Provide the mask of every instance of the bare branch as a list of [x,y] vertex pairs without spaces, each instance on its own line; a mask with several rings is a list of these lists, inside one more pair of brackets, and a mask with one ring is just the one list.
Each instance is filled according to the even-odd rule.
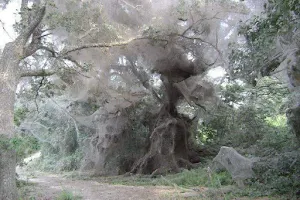
[[67,60],[73,63],[74,65],[75,63],[75,66],[83,70],[86,70],[86,68],[85,68],[80,64],[78,63],[80,62],[78,62],[70,56],[64,56],[63,59]]
[[155,98],[158,102],[162,103],[162,100],[161,99],[155,91],[153,87],[148,83],[148,79],[146,80],[144,80],[144,79],[141,74],[140,74],[136,68],[136,66],[134,62],[129,58],[127,56],[127,58],[130,63],[130,65],[129,66],[133,73],[138,79],[146,89],[150,90],[150,91]]
[[199,37],[190,37],[179,34],[176,35],[179,37],[180,37],[191,40],[198,40],[203,43],[207,44],[211,47],[216,51],[217,51],[220,56],[222,57],[222,53],[215,45],[211,43],[206,41]]
[[10,39],[13,39],[5,28],[5,24],[0,20],[0,22],[4,31],[8,36]]
[[37,76],[41,76],[41,77],[45,76],[49,76],[53,75],[57,73],[57,70],[51,69],[38,69],[34,70],[30,69],[31,70],[24,70],[21,75],[21,77],[26,77]]
[[58,53],[53,49],[49,47],[43,46],[39,46],[38,49],[41,49],[47,51],[52,54],[52,57],[57,57]]
[[92,78],[88,76],[83,74],[79,71],[74,68],[73,68],[70,66],[64,61],[63,61],[66,66],[67,66],[69,67],[64,69],[67,70],[68,69],[70,71],[75,71],[75,73],[76,73],[87,78]]
[[[85,49],[94,48],[99,48],[112,47],[123,46],[127,45],[131,42],[138,39],[138,38],[133,38],[135,39],[130,39],[126,41],[117,42],[109,43],[102,43],[88,44],[73,48],[73,49],[66,50],[66,51],[62,53],[62,57],[65,57],[63,56],[73,52]],[[139,38],[141,39],[143,39],[144,38]]]
[[41,88],[43,85],[45,78],[45,77],[44,75],[39,83],[38,87],[36,91],[36,94],[34,99],[36,107],[36,111],[39,112],[39,109],[37,99],[39,95],[39,92]]
[[87,31],[85,31],[85,33],[83,35],[79,36],[80,41],[81,40],[85,38],[86,37],[91,34],[91,32],[95,30],[99,31],[99,28],[97,27],[93,27]]
[[184,35],[183,36],[190,30],[195,26],[202,23],[203,21],[215,19],[220,19],[220,20],[222,19],[215,17],[219,14],[221,13],[219,12],[217,13],[213,16],[209,18],[202,18],[198,20],[195,22],[194,21],[193,17],[191,14],[192,18],[192,24],[180,35]]
[[115,42],[109,43],[102,43],[88,44],[77,47],[72,48],[61,53],[60,57],[63,57],[68,54],[73,52],[78,51],[85,49],[94,48],[101,48],[118,47],[125,46],[131,43],[132,42],[139,40],[151,40],[167,42],[169,41],[166,39],[159,38],[147,37],[137,37],[124,41]]

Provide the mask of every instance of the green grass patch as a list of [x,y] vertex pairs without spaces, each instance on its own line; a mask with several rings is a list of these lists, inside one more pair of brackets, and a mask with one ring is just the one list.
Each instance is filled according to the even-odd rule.
[[65,190],[63,190],[55,200],[80,200],[83,198],[79,196],[78,195],[74,195],[72,192]]
[[207,168],[198,168],[191,170],[185,170],[180,173],[175,174],[171,174],[164,176],[159,176],[155,178],[151,178],[148,176],[132,175],[134,176],[121,176],[101,178],[101,182],[102,181],[112,184],[130,185],[139,186],[152,185],[177,186],[185,188],[202,186],[209,187],[215,187],[217,188],[222,186],[227,185],[233,184],[232,178],[228,172],[221,172],[219,173],[213,172]]

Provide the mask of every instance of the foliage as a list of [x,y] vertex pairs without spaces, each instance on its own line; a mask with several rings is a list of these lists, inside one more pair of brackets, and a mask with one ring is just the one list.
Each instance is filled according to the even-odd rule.
[[12,138],[10,142],[11,142],[12,146],[15,150],[17,155],[17,159],[20,161],[24,159],[26,157],[36,152],[40,149],[40,144],[38,140],[34,137],[29,135],[21,136],[22,135]]
[[16,153],[18,161],[20,161],[26,157],[27,156],[39,150],[40,146],[36,138],[31,136],[16,136],[12,138],[8,138],[1,136],[0,137],[0,149],[9,149],[7,148],[13,149],[17,152]]
[[265,4],[265,12],[258,16],[255,16],[241,26],[239,31],[241,35],[245,36],[245,43],[236,43],[231,46],[232,52],[229,58],[230,60],[230,68],[233,75],[248,81],[251,84],[259,74],[267,76],[278,67],[282,60],[282,56],[287,53],[279,51],[286,51],[286,49],[277,50],[278,40],[281,45],[281,47],[291,45],[297,42],[297,34],[299,34],[297,28],[300,22],[299,17],[300,6],[298,0],[287,1],[275,0],[269,0],[267,4]]
[[66,190],[63,190],[56,199],[57,200],[78,200],[83,199],[79,196],[75,195],[71,192]]
[[300,156],[298,151],[290,151],[292,152],[282,153],[278,155],[261,159],[262,160],[254,164],[254,170],[257,175],[257,179],[252,182],[254,188],[255,188],[263,194],[291,194],[292,196],[296,193],[300,186],[299,177],[300,179],[299,160]]
[[172,183],[182,187],[203,186],[210,187],[214,187],[218,188],[225,185],[229,185],[233,184],[233,182],[230,175],[227,171],[219,172],[213,172],[208,168],[198,168],[198,169],[187,171],[189,170],[185,170],[181,173],[169,176],[166,176],[166,179],[170,181],[170,183]]
[[[258,80],[255,88],[247,84],[239,82],[230,82],[220,86],[220,99],[223,101],[218,106],[213,108],[202,117],[201,122],[198,126],[198,131],[196,136],[200,143],[217,143],[236,147],[242,145],[248,146],[254,144],[258,141],[269,141],[271,146],[271,141],[275,141],[281,137],[280,141],[291,139],[290,134],[287,127],[285,114],[283,114],[286,103],[285,97],[288,95],[288,91],[286,87],[278,81],[272,78],[265,77]],[[274,136],[274,140],[270,140],[265,138]]]
[[196,136],[196,140],[198,144],[205,144],[213,142],[213,140],[215,140],[217,136],[217,130],[211,127],[210,126],[212,125],[208,125],[206,126],[203,122],[202,124],[199,128]]
[[16,108],[14,112],[14,123],[16,126],[20,126],[21,122],[26,118],[26,114],[29,112],[28,108],[24,107],[18,107],[20,108]]
[[187,188],[203,186],[207,187],[220,188],[220,187],[233,184],[232,178],[229,173],[224,171],[222,172],[214,172],[209,169],[211,168],[203,167],[198,167],[200,168],[189,170],[183,170],[182,172],[175,174],[169,174],[165,176],[160,176],[156,178],[150,178],[145,176],[139,177],[140,176],[122,177],[108,177],[103,181],[113,184],[136,185],[158,185],[175,186]]

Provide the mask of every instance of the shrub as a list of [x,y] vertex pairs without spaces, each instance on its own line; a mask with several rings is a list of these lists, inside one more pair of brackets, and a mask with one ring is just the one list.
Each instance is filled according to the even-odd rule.
[[172,183],[183,187],[198,186],[217,187],[217,188],[222,186],[223,185],[229,185],[233,183],[232,179],[230,175],[227,171],[219,172],[220,173],[213,172],[208,168],[197,168],[199,169],[188,170],[184,170],[183,172],[176,174],[167,176],[166,178]]
[[63,190],[56,199],[57,200],[76,200],[83,199],[79,196],[77,196],[73,194],[74,193],[64,190]]
[[260,191],[264,194],[264,192],[268,194],[280,194],[295,193],[300,187],[300,155],[299,151],[290,152],[284,153],[274,156],[267,158],[262,158],[259,162],[255,163],[253,168],[258,178],[255,180],[253,185]]
[[36,152],[40,149],[40,145],[38,141],[35,137],[31,136],[18,136],[11,139],[10,142],[12,146],[15,150],[19,161],[24,159],[25,157],[30,155]]

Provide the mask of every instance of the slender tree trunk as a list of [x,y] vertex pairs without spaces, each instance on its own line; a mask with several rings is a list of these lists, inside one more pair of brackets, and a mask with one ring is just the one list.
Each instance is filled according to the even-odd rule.
[[15,181],[16,173],[16,155],[15,151],[11,148],[8,141],[14,136],[14,127],[13,116],[14,110],[15,94],[18,82],[20,78],[18,70],[19,60],[20,62],[19,54],[20,53],[16,51],[16,47],[14,43],[10,43],[5,46],[2,56],[0,60],[0,200],[16,200],[17,196],[16,179]]
[[[28,20],[28,25],[14,41],[6,44],[0,59],[0,200],[15,200],[18,198],[15,178],[16,158],[16,153],[10,146],[8,141],[14,136],[14,106],[16,89],[20,79],[22,76],[46,75],[42,69],[42,73],[35,71],[29,70],[30,73],[26,72],[19,67],[19,64],[21,60],[35,53],[39,49],[39,45],[42,45],[40,40],[38,39],[41,35],[41,28],[39,26],[45,14],[46,7],[43,6],[32,14],[32,19]],[[22,0],[21,6],[21,10],[27,9],[28,0]],[[33,35],[31,43],[27,44],[29,37]],[[36,6],[40,6],[40,0],[34,2]],[[21,13],[21,17],[26,26],[27,24],[23,19]]]

